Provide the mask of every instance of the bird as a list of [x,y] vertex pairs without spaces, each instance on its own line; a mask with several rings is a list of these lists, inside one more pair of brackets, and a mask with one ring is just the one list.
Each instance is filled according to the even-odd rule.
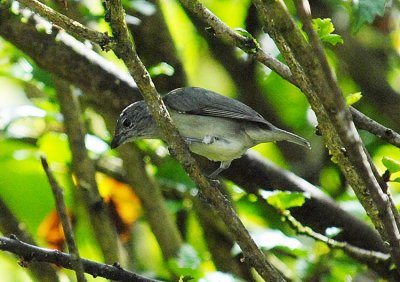
[[[224,170],[228,168],[233,160],[239,158],[250,148],[261,143],[280,141],[286,141],[310,148],[310,144],[306,139],[287,131],[278,128],[266,120],[258,113],[250,107],[239,101],[199,87],[183,87],[171,91],[162,97],[164,103],[181,136],[192,152],[215,162],[220,162],[220,166],[207,177],[214,179]],[[163,139],[163,135],[151,115],[147,105],[144,101],[138,101],[126,107],[119,116],[110,146],[113,149],[125,143],[141,139]]]

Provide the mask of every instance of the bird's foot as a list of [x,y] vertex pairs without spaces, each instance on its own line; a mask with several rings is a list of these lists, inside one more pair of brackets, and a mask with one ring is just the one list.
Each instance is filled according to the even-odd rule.
[[220,186],[220,181],[214,178],[210,178],[210,176],[207,176],[208,181],[210,182],[211,186],[216,187]]

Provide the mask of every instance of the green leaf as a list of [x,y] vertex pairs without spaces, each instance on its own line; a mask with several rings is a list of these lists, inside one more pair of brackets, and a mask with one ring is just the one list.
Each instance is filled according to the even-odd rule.
[[306,197],[305,194],[299,192],[279,191],[275,191],[271,193],[270,194],[269,192],[266,197],[265,197],[266,193],[263,193],[265,198],[266,199],[268,203],[277,209],[283,211],[293,207],[299,207],[303,205],[305,201]]
[[354,16],[353,23],[352,32],[354,33],[358,32],[361,27],[366,23],[372,23],[377,16],[383,16],[385,8],[386,0],[359,0],[357,6],[356,4],[353,10],[353,18]]
[[400,171],[400,162],[396,160],[392,159],[388,157],[383,157],[382,162],[385,167],[391,172],[389,173],[395,173]]
[[251,33],[250,33],[246,30],[242,28],[235,28],[234,30],[239,34],[245,37],[246,37],[247,41],[243,46],[241,46],[245,52],[249,53],[253,53],[257,52],[257,49],[261,48],[259,44],[255,38],[253,37]]
[[357,102],[362,98],[362,96],[361,92],[357,92],[352,94],[347,95],[345,99],[346,99],[346,103],[348,106],[352,105]]
[[241,35],[248,38],[253,39],[255,38],[246,30],[242,28],[235,28],[234,30]]
[[398,177],[396,178],[390,182],[395,182],[400,183],[400,177]]
[[184,244],[180,249],[177,256],[169,261],[169,265],[172,271],[178,276],[183,277],[183,281],[188,281],[191,279],[201,277],[203,274],[201,270],[201,265],[202,261],[197,252],[192,246],[188,244]]
[[153,77],[154,77],[162,75],[171,76],[173,75],[175,70],[174,69],[172,66],[165,62],[162,62],[149,68],[149,72],[152,78]]
[[322,42],[328,43],[334,45],[338,44],[339,43],[343,43],[343,40],[340,35],[332,33],[335,29],[332,23],[330,18],[320,19],[322,18],[316,18],[315,20],[314,18],[312,23],[314,28],[317,33],[318,36]]

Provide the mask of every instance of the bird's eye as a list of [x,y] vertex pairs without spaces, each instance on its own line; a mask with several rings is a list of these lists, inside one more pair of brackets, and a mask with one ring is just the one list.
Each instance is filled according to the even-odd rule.
[[131,126],[131,121],[129,119],[125,119],[123,122],[123,126],[126,127],[126,128]]

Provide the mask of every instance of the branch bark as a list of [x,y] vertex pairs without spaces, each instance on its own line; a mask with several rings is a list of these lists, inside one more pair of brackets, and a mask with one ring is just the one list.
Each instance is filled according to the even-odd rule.
[[[59,41],[55,45],[55,36],[37,32],[32,21],[23,24],[17,15],[12,14],[2,3],[0,11],[2,22],[0,26],[0,34],[18,47],[32,58],[45,70],[55,73],[81,88],[85,93],[86,100],[109,119],[111,113],[119,112],[125,106],[139,98],[139,93],[131,77],[125,75],[106,64],[105,60],[82,46],[74,40],[64,36],[59,36]],[[367,244],[366,248],[379,249],[383,246],[381,242],[367,226],[363,229],[359,229],[352,221],[338,215],[349,215],[343,211],[338,212],[335,207],[325,210],[326,202],[316,200],[310,210],[317,213],[305,213],[305,209],[299,209],[299,214],[303,220],[316,224],[326,223],[326,227],[332,225],[345,224],[344,235],[347,231],[353,234],[364,234],[363,238],[358,237],[358,243],[352,244]],[[245,157],[241,160],[233,162],[231,168],[227,173],[228,178],[245,187],[254,187],[258,185],[265,187],[286,187],[303,183],[303,179],[294,179],[292,184],[286,184],[278,179],[271,179],[273,174],[267,170],[261,174],[251,174],[243,173],[251,167],[258,171],[263,171],[263,159],[254,164],[254,160]],[[317,223],[314,215],[319,214],[323,211],[327,212],[325,218]],[[243,175],[243,179],[237,180],[238,171]],[[357,240],[357,238],[350,236],[350,240]],[[88,74],[82,77],[82,73]]]
[[[36,245],[31,235],[24,229],[24,225],[20,223],[12,212],[7,206],[5,202],[0,198],[0,232],[5,235],[9,235],[14,234],[21,239],[31,245]],[[31,277],[36,281],[53,281],[58,282],[59,280],[56,272],[54,268],[48,264],[40,263],[32,263],[29,268]]]
[[29,8],[33,11],[52,22],[60,28],[66,29],[69,33],[77,38],[85,40],[89,40],[105,49],[109,49],[108,45],[112,42],[106,33],[102,33],[89,28],[74,20],[56,11],[42,3],[36,0],[19,0],[20,3]]
[[[118,114],[124,107],[141,98],[140,94],[131,76],[121,71],[103,58],[73,38],[62,34],[57,36],[53,34],[40,33],[35,28],[35,22],[32,20],[26,24],[22,23],[19,17],[8,10],[8,6],[0,4],[0,18],[5,19],[0,26],[0,34],[9,40],[33,59],[39,66],[78,87],[84,91],[83,100],[98,111],[104,117],[109,129],[113,131]],[[126,169],[142,176],[129,184],[133,187],[140,198],[148,220],[167,260],[175,254],[180,245],[180,241],[178,231],[160,225],[160,219],[164,219],[163,223],[172,222],[171,215],[167,213],[156,214],[154,208],[155,203],[165,207],[165,203],[159,204],[165,200],[159,198],[160,194],[157,187],[146,181],[148,179],[144,170],[143,161],[140,157],[138,152],[130,151],[128,156],[139,161]],[[158,212],[165,211],[165,208],[159,208]],[[172,224],[168,225],[173,228]]]
[[86,131],[82,120],[80,106],[76,96],[72,92],[69,84],[56,78],[56,83],[57,95],[62,113],[64,117],[64,124],[72,154],[72,168],[77,180],[78,195],[81,197],[82,203],[85,207],[89,215],[97,239],[105,260],[108,263],[113,263],[119,261],[117,240],[118,240],[116,229],[111,220],[108,208],[104,203],[98,189],[95,177],[95,170],[94,165],[87,152],[85,144],[85,139]]
[[[307,28],[312,47],[306,42],[304,37],[281,1],[253,0],[260,13],[266,29],[275,42],[288,63],[297,82],[309,100],[312,107],[317,116],[321,130],[325,138],[325,141],[365,209],[384,240],[389,241],[392,255],[395,263],[400,266],[400,247],[399,242],[400,235],[395,222],[393,213],[386,194],[385,195],[374,176],[372,169],[364,150],[340,91],[331,76],[330,71],[311,30]],[[308,23],[303,18],[303,24]]]
[[370,118],[354,108],[350,108],[352,115],[353,120],[357,127],[357,128],[365,130],[375,135],[385,141],[399,148],[400,148],[400,134],[396,132],[392,129],[384,126]]
[[158,94],[148,73],[138,56],[134,47],[132,39],[126,26],[124,10],[120,1],[106,1],[107,19],[109,19],[117,44],[114,51],[125,63],[129,71],[135,80],[148,106],[151,113],[161,130],[166,140],[178,161],[182,164],[184,168],[190,176],[196,182],[205,198],[214,206],[221,216],[232,233],[242,250],[247,262],[256,269],[259,274],[267,281],[283,281],[281,274],[276,271],[256,245],[229,203],[216,187],[213,187],[208,179],[202,175],[200,168],[190,154],[188,149],[176,129],[161,98]]
[[[17,255],[25,262],[29,262],[34,261],[51,263],[58,266],[61,266],[68,269],[72,269],[72,264],[73,266],[71,255],[59,251],[42,248],[29,244],[19,240],[14,236],[9,237],[11,238],[0,237],[0,250],[11,252]],[[94,277],[102,277],[116,281],[148,282],[161,282],[158,280],[147,278],[132,272],[127,271],[123,269],[117,264],[111,265],[94,262],[86,259],[81,259],[85,273],[91,274]]]

